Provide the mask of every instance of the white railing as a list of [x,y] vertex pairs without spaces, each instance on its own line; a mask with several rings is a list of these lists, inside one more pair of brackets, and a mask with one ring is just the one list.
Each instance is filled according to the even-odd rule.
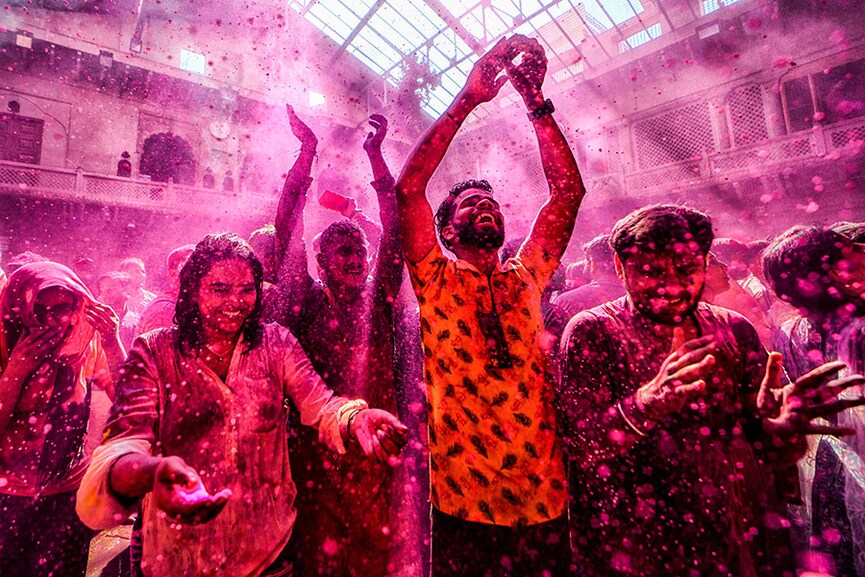
[[182,213],[203,213],[248,217],[272,218],[278,200],[274,195],[248,191],[233,192],[174,184],[170,181],[165,183],[103,175],[73,170],[4,161],[0,161],[0,194],[10,194],[44,198],[50,198]]
[[[250,191],[234,192],[118,177],[43,166],[0,161],[0,194],[9,194],[53,198],[181,213],[203,213],[234,217],[272,219],[278,199],[275,195]],[[617,195],[638,193],[642,196],[657,190],[681,190],[714,182],[728,182],[732,179],[765,174],[768,167],[839,157],[848,150],[865,148],[865,118],[858,118],[846,122],[816,127],[812,130],[756,143],[632,173],[613,173],[605,175],[587,175],[585,184],[590,193]]]
[[659,189],[685,189],[695,185],[765,174],[768,167],[836,158],[851,148],[862,149],[865,144],[865,117],[826,126],[817,126],[813,130],[771,139],[746,146],[704,155],[698,158],[664,165],[624,175],[626,191],[644,193]]

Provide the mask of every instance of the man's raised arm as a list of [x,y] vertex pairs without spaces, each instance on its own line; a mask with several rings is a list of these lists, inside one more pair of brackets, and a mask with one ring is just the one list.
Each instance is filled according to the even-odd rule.
[[296,247],[302,240],[302,222],[307,192],[312,180],[310,176],[313,162],[316,154],[317,138],[310,128],[299,118],[291,106],[285,105],[292,132],[301,143],[301,149],[298,157],[294,164],[288,171],[278,205],[274,223],[276,232],[275,247],[275,269],[279,273],[290,243]]
[[[541,209],[529,237],[544,248],[552,256],[559,260],[566,249],[573,230],[578,210],[585,191],[573,153],[558,125],[552,116],[552,103],[543,97],[542,86],[547,68],[547,60],[543,49],[537,41],[523,36],[515,36],[511,41],[511,53],[505,64],[512,84],[524,101],[538,141],[543,169],[550,189],[550,198]],[[513,59],[522,52],[522,62],[518,65],[513,64]]]
[[423,259],[436,244],[436,240],[432,209],[426,197],[426,189],[430,179],[440,164],[456,133],[469,114],[479,105],[493,99],[507,80],[505,76],[498,77],[504,68],[508,52],[508,42],[503,38],[474,65],[463,88],[445,113],[437,119],[424,135],[411,154],[396,184],[398,215],[405,256],[411,262],[416,263]]
[[301,150],[298,158],[288,172],[280,198],[275,219],[274,259],[273,263],[276,276],[277,290],[267,301],[266,312],[268,320],[276,321],[295,331],[299,309],[296,305],[302,301],[313,280],[308,271],[306,248],[304,243],[303,214],[307,198],[307,191],[312,181],[310,176],[312,164],[316,153],[317,139],[313,132],[296,114],[292,107],[286,105],[287,112],[292,132],[301,142]]
[[372,168],[374,180],[372,184],[376,191],[379,207],[382,232],[375,266],[374,277],[379,286],[388,297],[395,298],[401,286],[404,261],[398,227],[396,201],[393,178],[383,156],[381,146],[387,132],[388,123],[386,118],[379,114],[372,114],[368,123],[376,130],[367,134],[363,147],[367,154]]

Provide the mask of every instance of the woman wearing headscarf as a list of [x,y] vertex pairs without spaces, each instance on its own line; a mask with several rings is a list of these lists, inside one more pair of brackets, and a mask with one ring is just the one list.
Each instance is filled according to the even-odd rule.
[[318,427],[319,440],[342,454],[348,441],[356,441],[367,455],[386,461],[406,444],[405,427],[389,412],[368,408],[365,402],[335,396],[314,371],[294,336],[281,326],[260,323],[263,268],[247,243],[234,234],[209,235],[198,244],[182,270],[175,319],[177,326],[148,333],[136,339],[124,369],[102,446],[98,448],[79,492],[78,512],[92,528],[108,528],[127,518],[142,498],[143,542],[141,569],[145,576],[216,575],[231,577],[291,575],[286,549],[296,518],[296,489],[290,473],[285,415],[290,403],[297,407],[303,424]]
[[75,494],[99,438],[100,416],[92,408],[94,394],[113,394],[111,365],[118,367],[126,356],[118,338],[118,319],[110,308],[97,302],[79,278],[69,268],[51,261],[24,265],[11,274],[0,299],[0,449],[0,565],[3,576],[84,576],[92,532],[81,523],[75,512]]

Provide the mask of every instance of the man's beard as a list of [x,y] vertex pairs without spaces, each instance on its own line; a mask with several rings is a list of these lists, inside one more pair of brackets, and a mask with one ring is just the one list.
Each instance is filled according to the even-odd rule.
[[653,308],[651,302],[642,302],[638,303],[634,302],[634,305],[641,314],[653,322],[668,326],[678,326],[694,313],[698,306],[702,298],[703,288],[701,288],[700,293],[688,305],[684,312],[671,315],[664,313],[657,313]]
[[505,238],[505,232],[503,227],[492,228],[484,227],[483,230],[479,230],[470,222],[458,226],[456,231],[458,240],[461,244],[483,249],[498,249],[503,245]]

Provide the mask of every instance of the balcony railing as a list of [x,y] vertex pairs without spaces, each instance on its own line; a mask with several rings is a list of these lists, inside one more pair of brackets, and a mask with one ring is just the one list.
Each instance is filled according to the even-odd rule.
[[270,219],[274,213],[278,199],[274,195],[248,191],[233,192],[174,184],[170,181],[165,183],[110,176],[52,167],[0,161],[0,194],[83,202],[114,206],[121,206],[165,212],[207,214],[212,215]]
[[[763,175],[774,167],[836,159],[865,152],[865,117],[756,143],[632,173],[613,173],[602,175],[585,175],[585,183],[590,195],[596,197],[629,195],[643,197],[656,192],[671,192]],[[249,191],[232,192],[103,175],[59,168],[0,161],[0,194],[49,198],[180,213],[190,213],[269,220],[275,212],[278,199],[275,195]]]
[[764,174],[772,167],[826,160],[834,160],[846,155],[861,154],[865,149],[865,118],[858,118],[846,122],[825,126],[816,126],[813,130],[767,140],[747,146],[735,148],[684,161],[668,164],[650,169],[624,175],[625,190],[643,195],[659,190],[679,190],[719,182],[725,182]]

